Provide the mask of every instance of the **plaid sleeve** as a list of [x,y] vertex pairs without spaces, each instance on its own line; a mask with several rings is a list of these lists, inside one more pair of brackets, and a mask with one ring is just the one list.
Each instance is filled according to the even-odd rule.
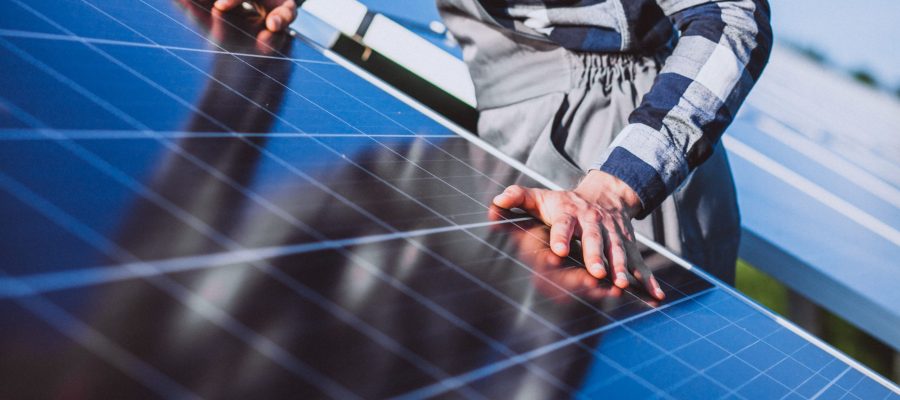
[[708,0],[657,0],[658,4],[675,24],[681,35],[672,55],[668,59],[649,92],[645,94],[639,107],[633,111],[625,128],[593,167],[616,176],[633,188],[641,200],[643,212],[637,218],[643,218],[653,210],[684,181],[688,174],[711,155],[714,146],[732,119],[766,64],[772,43],[768,4],[763,0],[712,1]]

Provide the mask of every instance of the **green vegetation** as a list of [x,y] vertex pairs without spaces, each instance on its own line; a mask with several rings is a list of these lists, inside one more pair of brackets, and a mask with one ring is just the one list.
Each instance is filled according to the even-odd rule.
[[786,287],[773,278],[754,268],[742,260],[739,260],[737,265],[736,278],[736,285],[737,289],[778,314],[784,316],[788,316],[788,291]]
[[893,351],[890,347],[857,328],[841,318],[835,315],[825,311],[823,325],[823,339],[850,356],[886,377],[897,381],[897,372],[893,371],[892,358]]
[[868,86],[876,88],[880,86],[877,81],[875,77],[869,72],[863,69],[858,69],[851,72],[851,75],[856,81]]
[[817,49],[811,47],[795,46],[791,46],[802,55],[814,62],[821,64],[827,64],[827,59],[825,55]]
[[[832,63],[826,54],[816,48],[806,45],[786,40],[781,41],[787,47],[811,61],[824,66],[834,68],[841,68]],[[845,70],[843,71],[858,82],[864,85],[887,92],[892,92],[900,99],[900,87],[893,89],[885,82],[880,82],[872,72],[863,68],[858,68],[849,71]]]
[[[900,375],[900,371],[893,371],[893,349],[839,317],[823,309],[817,307],[817,312],[821,313],[821,334],[820,338],[875,371],[896,382]],[[790,320],[794,320],[794,316],[790,315],[789,308],[789,289],[774,279],[743,261],[739,260],[737,265],[736,282],[736,288],[740,291],[776,313]]]

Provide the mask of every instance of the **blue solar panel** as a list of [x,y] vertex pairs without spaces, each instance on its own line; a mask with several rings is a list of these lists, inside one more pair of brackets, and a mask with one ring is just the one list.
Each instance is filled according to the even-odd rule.
[[658,304],[638,290],[620,290],[588,276],[577,258],[559,259],[546,249],[546,228],[523,216],[489,209],[489,199],[508,183],[538,184],[530,177],[335,63],[302,38],[283,38],[259,49],[249,26],[211,21],[201,6],[161,0],[124,4],[95,0],[28,3],[10,0],[0,20],[0,244],[0,352],[0,397],[328,397],[343,398],[452,396],[470,398],[539,397],[793,398],[798,397],[899,398],[896,388],[718,284],[688,270],[648,246],[642,250],[669,297]]

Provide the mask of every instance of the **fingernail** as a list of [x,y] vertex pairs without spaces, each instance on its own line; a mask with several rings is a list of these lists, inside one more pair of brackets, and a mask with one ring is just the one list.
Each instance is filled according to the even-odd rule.
[[496,195],[493,199],[493,201],[496,202],[503,198],[504,196],[504,194],[500,193],[502,194]]
[[628,281],[626,276],[623,272],[619,272],[616,274],[616,278],[615,282],[616,286],[622,287],[626,287],[624,286],[627,285]]
[[566,247],[566,245],[562,243],[556,243],[553,245],[553,249],[557,254],[562,253],[565,251]]
[[601,264],[597,263],[590,265],[590,272],[595,275],[599,275],[601,272],[603,267]]
[[273,30],[276,31],[280,30],[282,25],[282,20],[280,16],[276,15],[271,17],[271,22]]
[[226,7],[228,3],[227,0],[218,0],[214,3],[214,7],[220,9]]
[[656,296],[659,300],[660,299],[664,298],[664,294],[662,290],[658,288],[655,291]]

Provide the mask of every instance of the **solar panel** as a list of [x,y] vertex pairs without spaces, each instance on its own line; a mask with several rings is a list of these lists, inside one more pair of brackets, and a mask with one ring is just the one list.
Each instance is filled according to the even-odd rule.
[[542,181],[433,120],[343,66],[303,38],[278,38],[260,47],[254,30],[235,15],[219,21],[192,3],[150,0],[124,4],[94,0],[27,3],[7,0],[0,21],[0,207],[2,263],[0,275],[0,397],[254,397],[413,398],[447,396],[470,398],[538,397],[795,398],[899,398],[897,387],[650,243],[641,250],[669,296],[659,304],[637,290],[620,290],[588,276],[577,258],[560,259],[547,250],[545,227],[522,215],[489,208],[489,199],[509,183],[539,185]]

